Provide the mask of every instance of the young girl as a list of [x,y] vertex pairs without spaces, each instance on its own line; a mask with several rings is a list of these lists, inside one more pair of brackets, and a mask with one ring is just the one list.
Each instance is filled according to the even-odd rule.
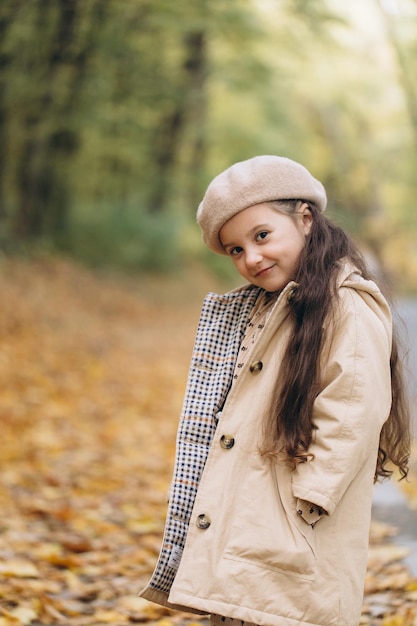
[[360,617],[366,566],[373,483],[376,478],[390,476],[393,463],[405,478],[409,453],[409,420],[389,307],[348,235],[323,216],[327,200],[324,188],[302,165],[281,156],[259,156],[234,165],[212,180],[196,214],[206,245],[214,252],[227,255],[248,284],[224,295],[209,294],[205,299],[196,338],[177,442],[177,454],[166,528],[160,558],[148,587],[141,594],[144,598],[176,609],[211,615],[211,624],[281,626],[287,625],[357,626]]

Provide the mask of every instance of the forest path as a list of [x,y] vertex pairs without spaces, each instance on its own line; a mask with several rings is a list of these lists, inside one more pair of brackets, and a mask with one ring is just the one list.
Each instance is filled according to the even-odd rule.
[[[160,546],[166,508],[166,493],[171,477],[176,430],[199,311],[204,292],[216,288],[216,281],[195,269],[176,278],[129,277],[88,270],[63,259],[46,259],[31,262],[3,260],[0,266],[1,313],[0,318],[0,413],[2,444],[0,448],[1,477],[0,488],[0,626],[98,626],[144,622],[162,625],[197,622],[196,618],[163,609],[136,597],[152,572]],[[404,566],[405,547],[391,542],[392,527],[375,522],[372,527],[370,558],[362,623],[386,626],[412,626],[417,618],[417,581]]]

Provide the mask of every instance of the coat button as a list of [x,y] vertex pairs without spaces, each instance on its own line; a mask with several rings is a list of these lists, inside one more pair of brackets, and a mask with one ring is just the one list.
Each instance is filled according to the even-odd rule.
[[254,374],[258,374],[262,369],[263,368],[263,364],[262,361],[254,361],[250,366],[250,372]]
[[204,514],[200,514],[197,518],[196,523],[197,527],[201,529],[208,529],[211,524],[211,522],[208,516]]
[[235,439],[231,436],[233,435],[226,434],[228,435],[222,435],[220,439],[220,444],[223,449],[230,449],[234,446],[235,442]]

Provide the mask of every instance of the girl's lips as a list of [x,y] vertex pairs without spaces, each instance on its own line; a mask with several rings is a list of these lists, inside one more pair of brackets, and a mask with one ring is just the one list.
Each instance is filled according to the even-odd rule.
[[276,266],[274,264],[268,267],[263,269],[256,274],[256,278],[262,277],[263,276]]

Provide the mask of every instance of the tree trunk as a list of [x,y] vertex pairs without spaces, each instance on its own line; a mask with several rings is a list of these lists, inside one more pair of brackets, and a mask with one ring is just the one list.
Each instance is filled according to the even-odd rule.
[[[25,138],[18,166],[19,204],[14,223],[14,235],[20,239],[34,239],[44,236],[58,237],[65,231],[70,205],[69,181],[66,169],[69,162],[78,148],[80,140],[77,127],[73,120],[73,115],[83,83],[88,57],[94,47],[95,33],[102,21],[107,0],[95,0],[90,17],[84,13],[85,5],[79,0],[59,0],[55,32],[48,54],[45,88],[35,112],[31,111],[24,120]],[[43,17],[39,21],[39,30],[53,15],[55,4],[41,0],[37,6]],[[77,40],[82,21],[89,20],[84,36],[81,46]],[[38,32],[37,37],[42,39],[42,32]]]
[[186,66],[190,88],[188,118],[188,123],[191,129],[191,144],[188,185],[188,202],[194,212],[201,195],[201,178],[204,167],[206,154],[206,98],[205,87],[207,76],[207,51],[205,33],[201,31],[190,35],[187,40],[188,59]]
[[167,206],[175,164],[178,158],[182,143],[183,137],[189,130],[190,142],[190,150],[188,166],[188,188],[185,193],[193,204],[199,192],[198,185],[205,154],[205,135],[204,131],[205,111],[205,101],[204,88],[206,77],[206,57],[205,34],[201,30],[187,34],[183,42],[185,53],[183,68],[183,83],[179,88],[176,104],[174,108],[165,114],[156,132],[154,143],[155,148],[153,159],[155,174],[155,180],[149,202],[149,212],[154,214],[163,212]]
[[11,64],[11,54],[4,49],[4,44],[6,37],[8,31],[22,5],[22,2],[7,2],[0,6],[0,223],[4,224],[8,216],[8,212],[5,188],[5,182],[8,146],[7,125],[7,110],[5,102],[7,79],[8,72]]
[[172,170],[178,154],[180,141],[180,137],[182,132],[185,112],[184,111],[184,103],[179,101],[173,110],[165,114],[156,131],[153,143],[154,147],[152,168],[154,172],[154,180],[148,206],[149,213],[156,214],[162,213],[166,207],[170,192],[171,178]]

